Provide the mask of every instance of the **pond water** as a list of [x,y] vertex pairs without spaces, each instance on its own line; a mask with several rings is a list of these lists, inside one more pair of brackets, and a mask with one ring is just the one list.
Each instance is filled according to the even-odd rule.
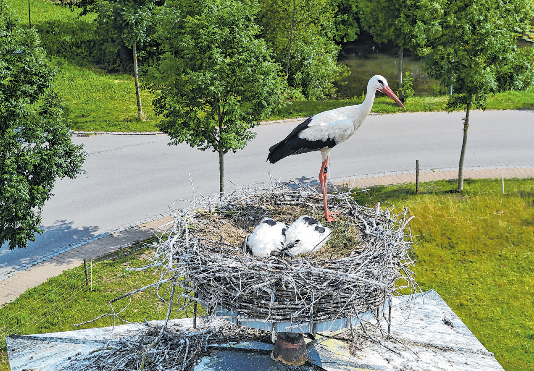
[[[354,44],[345,46],[340,54],[339,63],[348,66],[351,72],[350,75],[345,77],[335,84],[338,89],[339,98],[351,98],[357,96],[361,96],[365,91],[369,78],[377,74],[384,76],[394,91],[398,90],[398,56],[391,52],[387,52],[378,46],[370,45],[357,45]],[[424,69],[424,63],[409,52],[405,52],[403,60],[403,75],[409,72],[414,81],[414,90],[416,95],[421,96],[426,96],[435,95],[440,84],[435,80],[430,78]]]
[[[362,42],[349,43],[344,46],[340,54],[338,62],[349,67],[351,73],[336,83],[339,98],[347,98],[360,97],[366,90],[367,83],[370,77],[377,74],[383,75],[396,93],[398,89],[398,56],[395,49],[390,46],[375,44],[371,41],[362,37]],[[424,62],[419,59],[411,52],[405,50],[403,62],[403,76],[409,71],[414,81],[414,90],[416,96],[433,96],[446,93],[445,88],[439,86],[439,82],[429,77],[425,70]],[[521,40],[517,43],[519,47],[533,47],[534,43]]]

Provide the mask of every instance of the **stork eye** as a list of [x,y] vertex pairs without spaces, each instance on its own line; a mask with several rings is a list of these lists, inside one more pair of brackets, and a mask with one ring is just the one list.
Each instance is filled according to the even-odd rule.
[[379,79],[378,82],[383,85],[384,85],[384,84],[383,80]]

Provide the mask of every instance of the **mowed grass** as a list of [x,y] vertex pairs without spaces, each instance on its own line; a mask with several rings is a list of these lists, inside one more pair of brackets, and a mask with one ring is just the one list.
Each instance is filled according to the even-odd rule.
[[[86,328],[111,326],[115,324],[124,324],[117,318],[106,316],[94,322],[80,326],[74,325],[94,319],[104,314],[114,313],[109,301],[126,293],[158,281],[160,275],[153,270],[145,271],[131,271],[127,268],[144,266],[151,251],[150,249],[140,249],[138,244],[123,251],[117,259],[93,262],[88,264],[89,285],[86,285],[86,278],[83,265],[65,272],[26,292],[14,301],[0,308],[0,371],[9,370],[6,348],[5,337],[11,334],[32,334],[74,330]],[[169,304],[156,295],[156,290],[152,288],[134,295],[130,298],[125,298],[113,303],[113,308],[120,318],[134,322],[139,322],[165,319]],[[191,317],[193,312],[180,310],[181,305],[175,301],[172,318]],[[163,285],[158,292],[161,297],[168,301],[170,290],[168,285]],[[128,254],[129,250],[137,250],[132,254]]]
[[157,120],[155,116],[152,104],[153,95],[148,90],[141,90],[141,97],[142,105],[146,120],[139,122],[137,114],[137,103],[135,91],[134,78],[127,74],[108,74],[93,68],[86,68],[70,64],[64,60],[56,59],[54,63],[58,70],[58,74],[55,79],[55,86],[64,101],[66,118],[70,128],[79,131],[144,132],[158,131],[156,126]]
[[534,179],[518,180],[504,180],[505,190],[503,195],[501,180],[466,180],[464,192],[455,192],[456,182],[439,181],[421,184],[420,193],[416,195],[414,184],[370,188],[367,192],[354,192],[358,200],[363,203],[381,202],[401,210],[406,206],[415,217],[410,223],[415,242],[417,261],[415,268],[417,281],[423,290],[435,289],[489,351],[494,352],[497,360],[508,371],[525,371],[534,369]]
[[[404,110],[389,98],[378,93],[373,106],[372,113],[389,114],[407,112],[432,112],[445,111],[448,98],[448,96],[429,97],[411,97],[405,104],[406,110]],[[284,106],[278,109],[269,119],[280,119],[289,118],[308,117],[323,111],[349,105],[360,104],[364,97],[350,99],[318,101],[298,101],[286,102]],[[534,110],[534,89],[532,89],[525,91],[512,91],[489,95],[487,105],[488,110]]]
[[[88,131],[150,132],[157,131],[156,124],[157,120],[152,106],[153,94],[147,90],[141,90],[142,107],[146,119],[142,122],[138,120],[134,78],[129,73],[106,73],[86,61],[90,53],[89,48],[101,47],[91,39],[96,15],[92,14],[79,18],[80,10],[71,11],[68,7],[57,5],[49,1],[39,0],[30,0],[32,26],[39,32],[47,32],[47,35],[41,35],[43,48],[69,56],[48,55],[50,63],[58,71],[54,81],[54,89],[64,101],[65,111],[68,126],[73,130]],[[18,17],[25,28],[29,25],[28,12],[28,3],[24,1],[8,0],[8,4]]]

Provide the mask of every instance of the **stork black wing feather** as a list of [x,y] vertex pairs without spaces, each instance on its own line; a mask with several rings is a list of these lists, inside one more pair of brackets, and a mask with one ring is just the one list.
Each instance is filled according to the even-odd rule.
[[290,155],[293,155],[310,152],[319,150],[326,147],[333,148],[336,144],[335,139],[320,140],[310,141],[299,137],[299,133],[308,128],[312,118],[310,117],[295,127],[287,137],[278,143],[269,148],[269,154],[267,158],[269,162],[274,163]]

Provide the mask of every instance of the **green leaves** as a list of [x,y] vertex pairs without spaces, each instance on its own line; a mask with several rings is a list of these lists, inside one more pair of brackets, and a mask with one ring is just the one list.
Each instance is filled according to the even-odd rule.
[[[3,41],[0,46],[0,245],[9,240],[10,249],[27,246],[27,240],[34,240],[35,233],[40,233],[39,226],[41,221],[40,213],[45,201],[49,199],[56,179],[67,176],[73,178],[79,173],[85,157],[81,147],[72,144],[69,131],[63,121],[60,100],[50,88],[54,72],[45,63],[43,50],[39,48],[38,38],[33,30],[23,30],[14,23],[10,12],[3,12],[0,18],[0,31]],[[0,0],[0,8],[5,9],[4,0]]]
[[303,1],[299,0],[292,1],[276,0],[261,0],[262,8],[258,16],[257,22],[261,27],[261,34],[274,53],[274,58],[283,68],[286,72],[287,82],[291,89],[291,98],[317,100],[336,95],[332,82],[341,76],[345,71],[343,67],[337,64],[337,58],[340,48],[333,40],[336,36],[335,9],[331,2],[320,0]]
[[397,46],[417,51],[421,55],[426,55],[429,51],[427,44],[428,42],[436,38],[440,32],[440,24],[446,4],[441,0],[401,0],[397,1],[379,0],[360,0],[361,16],[362,27],[369,31],[376,42],[392,42]]
[[259,30],[257,25],[251,22],[257,8],[254,2],[230,2],[206,1],[201,8],[197,8],[198,14],[181,15],[176,7],[167,7],[170,17],[165,17],[158,36],[163,48],[167,51],[156,69],[151,71],[153,87],[161,88],[161,95],[155,102],[158,112],[165,117],[159,128],[171,135],[174,144],[186,142],[192,146],[225,153],[243,148],[254,134],[248,130],[257,124],[279,100],[282,87],[279,68],[271,59],[270,54],[263,40],[257,38]]
[[532,16],[532,5],[525,7],[529,1],[520,0],[495,2],[487,0],[479,0],[473,2],[453,1],[445,11],[440,36],[434,43],[434,48],[428,59],[428,68],[432,76],[440,80],[441,84],[445,86],[453,85],[454,93],[448,104],[449,109],[464,107],[471,102],[478,108],[485,108],[486,94],[512,89],[525,88],[532,80],[531,68],[527,58],[520,57],[513,32],[522,27]]
[[256,1],[228,1],[208,0],[189,8],[185,0],[179,4],[170,3],[161,17],[161,26],[156,35],[164,52],[157,66],[149,71],[149,79],[153,90],[160,95],[154,102],[157,113],[164,117],[158,127],[172,138],[172,144],[186,143],[201,150],[212,149],[221,155],[242,149],[255,134],[250,130],[279,103],[284,86],[279,65],[273,62],[269,51],[264,41],[258,37],[259,29],[253,20],[258,8]]

